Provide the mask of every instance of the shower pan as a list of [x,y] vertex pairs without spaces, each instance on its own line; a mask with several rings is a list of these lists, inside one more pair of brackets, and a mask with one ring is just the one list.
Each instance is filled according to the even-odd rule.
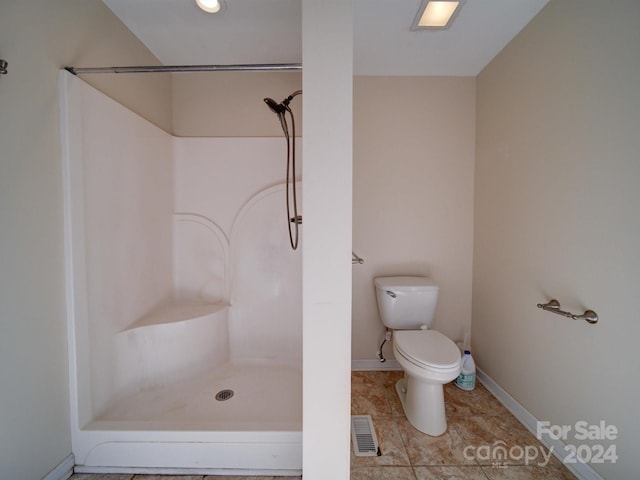
[[[65,254],[69,336],[72,445],[78,472],[130,472],[263,475],[300,475],[302,458],[302,330],[301,257],[291,250],[286,232],[282,228],[282,198],[287,188],[283,178],[281,138],[173,138],[65,71],[60,73],[65,193]],[[247,182],[246,171],[260,171],[260,177]],[[292,177],[296,191],[302,186]]]

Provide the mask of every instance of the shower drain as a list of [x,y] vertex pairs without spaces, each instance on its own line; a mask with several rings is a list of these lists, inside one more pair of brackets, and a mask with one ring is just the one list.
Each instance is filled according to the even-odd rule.
[[220,391],[216,394],[215,399],[218,401],[225,401],[231,399],[234,395],[234,391],[230,389],[225,389]]

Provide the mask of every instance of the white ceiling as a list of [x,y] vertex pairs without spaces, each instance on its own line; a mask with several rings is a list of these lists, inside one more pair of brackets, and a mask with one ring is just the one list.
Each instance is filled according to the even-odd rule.
[[[435,75],[476,76],[495,56],[550,0],[467,0],[451,28],[445,31],[409,31],[420,4],[420,0],[354,0],[354,73],[360,75]],[[301,63],[301,0],[226,0],[226,7],[222,14],[206,14],[197,7],[194,0],[102,0],[120,19],[156,56],[165,65],[284,63]],[[327,25],[327,35],[331,35],[331,27]]]

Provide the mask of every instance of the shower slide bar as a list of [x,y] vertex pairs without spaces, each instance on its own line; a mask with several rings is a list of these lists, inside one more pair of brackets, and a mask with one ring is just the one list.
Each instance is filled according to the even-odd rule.
[[362,264],[364,263],[364,259],[360,257],[354,252],[352,250],[352,264]]
[[64,69],[75,75],[88,74],[115,73],[168,73],[191,72],[233,71],[302,71],[302,64],[296,63],[283,63],[281,64],[243,64],[221,65],[199,65],[151,66],[133,66],[111,67],[92,67],[80,68],[68,66],[64,67]]
[[574,320],[584,320],[591,324],[594,324],[598,322],[598,316],[595,311],[591,310],[587,310],[581,315],[576,315],[569,312],[561,310],[560,304],[557,300],[553,299],[545,304],[537,304],[537,307],[550,312],[570,318]]

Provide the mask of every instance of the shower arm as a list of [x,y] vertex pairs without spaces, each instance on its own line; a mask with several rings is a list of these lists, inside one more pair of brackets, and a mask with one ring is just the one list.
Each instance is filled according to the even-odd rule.
[[289,103],[293,100],[293,98],[301,94],[302,94],[302,90],[298,90],[292,93],[292,94],[282,101],[282,104],[286,107],[288,107]]

